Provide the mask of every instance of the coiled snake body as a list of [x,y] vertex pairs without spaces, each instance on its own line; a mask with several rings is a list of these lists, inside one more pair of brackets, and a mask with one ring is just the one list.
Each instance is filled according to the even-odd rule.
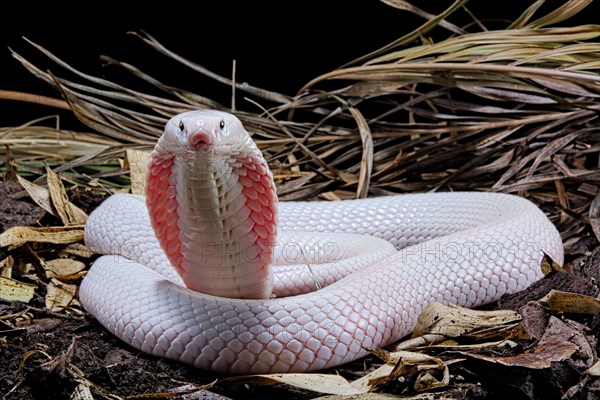
[[[503,294],[522,290],[541,277],[540,264],[543,252],[562,264],[563,252],[560,235],[541,210],[523,198],[504,194],[468,192],[402,195],[333,202],[277,202],[273,181],[262,155],[236,117],[218,111],[192,111],[172,117],[155,149],[149,167],[146,198],[120,194],[109,197],[89,218],[85,231],[86,244],[102,254],[81,284],[80,299],[85,308],[113,334],[144,352],[188,363],[200,368],[231,373],[302,372],[336,366],[366,355],[366,348],[382,347],[410,333],[422,308],[434,301],[472,307],[496,300]],[[314,292],[316,281],[325,287]]]

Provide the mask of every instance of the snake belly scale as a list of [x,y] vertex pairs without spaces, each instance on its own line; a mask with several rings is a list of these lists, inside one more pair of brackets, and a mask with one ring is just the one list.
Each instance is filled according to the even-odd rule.
[[[467,192],[412,194],[330,202],[276,202],[275,188],[265,161],[236,116],[219,111],[192,111],[172,117],[156,147],[149,170],[146,198],[122,194],[113,195],[91,214],[84,233],[87,246],[105,255],[97,259],[81,284],[79,297],[86,310],[113,334],[139,350],[210,370],[229,373],[305,372],[334,367],[366,355],[366,348],[383,347],[410,333],[421,310],[434,301],[472,307],[495,301],[506,293],[521,291],[541,277],[540,263],[544,253],[560,264],[564,260],[560,235],[542,211],[526,199],[508,194]],[[314,279],[326,287],[314,291]],[[308,269],[304,259],[314,262],[314,270]],[[210,157],[210,163],[199,161],[196,157]]]

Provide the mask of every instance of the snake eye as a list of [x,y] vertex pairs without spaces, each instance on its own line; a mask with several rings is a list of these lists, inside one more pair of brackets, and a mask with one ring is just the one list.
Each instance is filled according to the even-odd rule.
[[181,121],[180,120],[179,127],[180,131],[184,131],[184,129],[185,127],[183,122]]
[[225,123],[224,120],[221,120],[219,124],[220,129],[223,129],[225,127]]

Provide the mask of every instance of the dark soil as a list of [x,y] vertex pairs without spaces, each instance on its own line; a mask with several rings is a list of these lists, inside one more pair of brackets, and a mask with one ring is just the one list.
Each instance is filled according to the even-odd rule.
[[[130,347],[111,335],[76,303],[61,312],[51,312],[46,309],[44,297],[47,280],[40,271],[37,255],[55,251],[58,245],[31,244],[12,250],[0,249],[0,262],[10,254],[14,258],[13,279],[38,285],[35,298],[27,304],[0,301],[0,393],[1,399],[36,400],[69,399],[77,388],[90,388],[95,399],[115,399],[144,394],[187,390],[194,393],[195,388],[218,381],[208,391],[168,398],[192,399],[209,398],[261,399],[266,398],[305,399],[319,397],[318,393],[282,385],[235,384],[221,381],[225,376],[196,369],[183,364],[149,356]],[[575,352],[571,357],[541,369],[507,366],[480,360],[462,354],[442,353],[437,356],[446,359],[464,358],[463,362],[450,364],[450,386],[433,392],[430,398],[483,399],[600,399],[600,378],[581,374],[589,367],[581,352]],[[503,298],[501,302],[486,307],[519,310],[544,296],[551,288],[598,297],[600,281],[600,247],[589,232],[570,248],[566,268],[568,273],[554,272],[524,292]],[[35,205],[17,183],[0,183],[0,232],[17,225],[39,226],[57,224],[57,220]],[[595,360],[600,349],[600,316],[594,315],[553,313],[553,316],[577,328],[592,346]],[[324,373],[339,373],[351,381],[382,364],[375,357],[369,357]],[[104,197],[86,191],[70,191],[71,200],[89,213]],[[402,378],[382,388],[383,392],[398,395],[414,395],[413,380]],[[478,352],[496,356],[516,354],[534,348],[537,340],[520,341],[517,347],[501,354],[490,350]]]

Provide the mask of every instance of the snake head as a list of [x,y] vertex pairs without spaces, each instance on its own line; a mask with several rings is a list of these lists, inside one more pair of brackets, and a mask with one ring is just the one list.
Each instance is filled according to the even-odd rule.
[[170,119],[166,125],[164,133],[159,143],[166,150],[180,156],[194,156],[198,153],[217,155],[221,153],[230,153],[251,140],[249,135],[238,118],[229,113],[212,110],[196,110],[179,114]]

